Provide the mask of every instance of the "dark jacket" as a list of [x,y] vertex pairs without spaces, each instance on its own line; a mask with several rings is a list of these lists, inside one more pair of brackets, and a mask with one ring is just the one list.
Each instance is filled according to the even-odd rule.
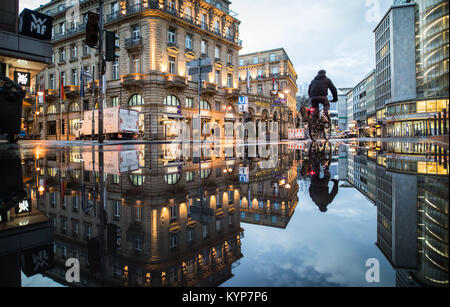
[[310,98],[313,97],[317,97],[321,96],[323,97],[328,96],[328,89],[330,90],[333,96],[333,100],[330,102],[337,102],[338,99],[337,90],[331,80],[324,75],[317,75],[313,81],[311,83],[308,90],[308,94]]
[[332,180],[334,183],[331,193],[329,191],[328,184],[329,180],[326,180],[326,185],[325,182],[320,182],[316,184],[311,183],[310,190],[309,188],[310,196],[311,198],[314,202],[321,210],[326,211],[327,206],[333,201],[338,192],[338,181],[336,180]]

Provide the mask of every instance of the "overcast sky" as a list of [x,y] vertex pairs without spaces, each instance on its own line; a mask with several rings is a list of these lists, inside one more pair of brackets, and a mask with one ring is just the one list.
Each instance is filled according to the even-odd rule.
[[[315,75],[318,70],[325,68],[337,87],[353,87],[366,76],[375,65],[374,37],[373,30],[379,20],[385,13],[393,1],[389,0],[246,0],[232,0],[231,9],[239,14],[238,18],[241,22],[240,35],[244,45],[241,54],[270,49],[284,47],[294,65],[299,77],[298,83],[309,82]],[[49,2],[48,0],[20,0],[20,9],[26,8],[35,9],[41,4]]]

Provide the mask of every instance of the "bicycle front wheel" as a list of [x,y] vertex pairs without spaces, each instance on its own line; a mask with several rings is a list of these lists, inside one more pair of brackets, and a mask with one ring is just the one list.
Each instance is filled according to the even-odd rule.
[[328,119],[329,121],[328,123],[324,123],[323,131],[324,139],[326,140],[330,140],[331,138],[332,124],[330,119]]
[[317,141],[320,137],[320,133],[318,125],[318,120],[314,120],[312,117],[309,122],[309,133],[310,137],[313,142]]

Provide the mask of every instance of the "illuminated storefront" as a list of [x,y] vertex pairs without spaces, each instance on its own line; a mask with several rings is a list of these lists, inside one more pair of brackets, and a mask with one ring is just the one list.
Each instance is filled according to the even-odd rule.
[[[426,136],[442,134],[446,130],[448,131],[449,124],[448,121],[448,113],[449,99],[440,99],[438,100],[425,100],[405,102],[387,106],[385,114],[386,126],[386,133],[388,137],[401,137]],[[447,113],[447,119],[444,121],[444,114]]]

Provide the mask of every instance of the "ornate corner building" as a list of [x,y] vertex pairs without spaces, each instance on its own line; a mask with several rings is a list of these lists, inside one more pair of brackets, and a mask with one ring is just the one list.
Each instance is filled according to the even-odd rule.
[[[241,94],[249,97],[249,114],[247,120],[257,122],[266,122],[268,126],[272,122],[277,122],[280,135],[280,139],[288,139],[288,129],[295,128],[295,119],[297,115],[297,107],[296,96],[298,91],[297,82],[297,74],[289,57],[283,48],[268,50],[239,56],[239,87]],[[284,98],[280,101],[276,101],[280,97],[276,97],[271,93],[274,89],[283,94]]]
[[[225,121],[239,121],[237,102],[239,97],[238,82],[238,54],[242,44],[239,38],[239,21],[236,14],[229,8],[230,2],[226,0],[211,1],[191,0],[126,0],[119,1],[105,0],[104,9],[104,30],[114,31],[119,37],[120,56],[116,61],[106,64],[106,91],[104,107],[120,106],[140,111],[140,126],[141,138],[147,140],[163,140],[175,138],[180,134],[178,123],[184,120],[192,130],[193,115],[198,113],[200,104],[202,123],[217,122],[222,128]],[[45,84],[45,102],[39,105],[39,115],[36,129],[44,139],[74,139],[76,127],[86,110],[92,110],[96,102],[93,95],[97,90],[93,83],[88,85],[84,98],[80,98],[80,69],[94,75],[96,86],[100,80],[98,51],[84,44],[87,11],[98,11],[98,1],[88,0],[73,1],[74,5],[67,5],[65,0],[51,2],[39,8],[39,12],[53,16],[54,20],[52,45],[53,49],[52,64],[38,76],[38,84]],[[210,57],[213,66],[204,83],[200,103],[198,97],[198,85],[188,73],[187,63],[201,57]],[[63,82],[67,100],[61,103],[59,96],[59,83]]]

